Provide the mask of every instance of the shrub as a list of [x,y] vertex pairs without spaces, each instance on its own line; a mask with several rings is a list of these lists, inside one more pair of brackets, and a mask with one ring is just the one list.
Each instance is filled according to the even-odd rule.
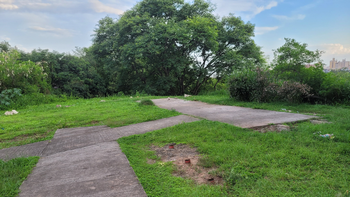
[[327,73],[323,81],[320,89],[321,89],[319,93],[321,97],[323,97],[326,103],[339,103],[344,102],[349,103],[350,99],[350,73],[346,72],[339,72],[333,73],[335,72],[329,72],[331,73]]
[[3,90],[0,94],[0,109],[5,108],[3,109],[7,108],[16,97],[22,96],[21,91],[21,89],[15,88],[11,89]]
[[297,82],[287,81],[283,81],[281,85],[275,91],[277,95],[276,96],[280,99],[278,100],[286,101],[292,103],[301,103],[304,98],[312,96],[312,94],[310,94],[311,88],[311,87],[306,84],[304,84]]
[[267,102],[279,100],[280,101],[285,101],[295,103],[301,102],[305,98],[311,96],[310,92],[312,88],[306,84],[298,83],[300,82],[286,81],[280,80],[277,82],[269,72],[260,68],[256,68],[255,70],[244,70],[240,72],[235,73],[229,81],[229,91],[231,97],[241,101],[248,101]]
[[155,105],[152,100],[148,99],[143,99],[140,101],[140,105]]
[[245,101],[256,101],[260,102],[270,100],[269,95],[266,91],[266,87],[270,84],[269,73],[268,71],[265,71],[260,68],[256,68],[255,70],[247,69],[235,73],[231,78],[228,83],[230,96],[238,100]]

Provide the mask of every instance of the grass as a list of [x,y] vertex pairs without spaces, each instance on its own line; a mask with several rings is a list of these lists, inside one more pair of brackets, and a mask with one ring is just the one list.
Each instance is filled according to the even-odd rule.
[[23,181],[25,180],[37,163],[39,159],[39,157],[30,157],[26,158],[18,158],[10,160],[6,162],[0,160],[0,196],[7,197],[13,197],[18,195],[19,193],[19,188]]
[[[293,113],[316,114],[333,123],[314,125],[309,122],[301,122],[292,124],[292,132],[272,133],[261,133],[246,129],[239,128],[228,124],[203,120],[199,122],[187,123],[140,135],[125,137],[118,140],[121,148],[128,158],[130,163],[144,188],[148,196],[281,196],[339,196],[350,197],[350,108],[346,106],[337,106],[281,103],[257,103],[239,102],[229,99],[224,95],[199,96],[187,97],[186,99],[200,101],[217,104],[230,105],[280,111],[289,110]],[[148,146],[152,145],[163,146],[169,143],[184,143],[197,148],[204,158],[204,165],[210,167],[214,165],[217,169],[215,173],[224,177],[227,185],[219,186],[197,185],[191,180],[173,176],[172,173],[175,169],[171,162],[163,163]],[[335,139],[321,138],[317,132],[335,134]],[[159,160],[154,164],[147,164],[147,158]]]
[[[339,142],[313,135],[314,127],[311,123],[300,123],[299,127],[292,132],[272,133],[265,134],[217,122],[204,120],[197,122],[183,124],[145,134],[120,138],[118,142],[122,150],[126,155],[148,196],[272,196],[350,196],[345,194],[350,188],[350,148],[349,143]],[[150,164],[147,163],[147,158],[157,159],[154,152],[150,150],[149,145],[163,146],[169,143],[184,143],[197,148],[204,157],[204,165],[210,167],[217,167],[216,174],[223,176],[226,181],[226,186],[196,185],[193,181],[173,176],[174,167],[171,162]]]
[[[3,115],[5,111],[0,111],[0,149],[15,146],[51,139],[57,129],[75,127],[101,125],[106,125],[112,127],[117,127],[154,120],[179,115],[180,113],[159,108],[155,106],[147,105],[140,105],[136,101],[140,98],[118,97],[108,97],[104,98],[105,102],[100,102],[101,98],[92,99],[83,99],[69,100],[64,103],[56,103],[33,106],[29,106],[23,109],[19,110],[19,114],[10,116]],[[160,97],[146,97],[146,99],[158,98]],[[56,105],[63,105],[57,109]]]

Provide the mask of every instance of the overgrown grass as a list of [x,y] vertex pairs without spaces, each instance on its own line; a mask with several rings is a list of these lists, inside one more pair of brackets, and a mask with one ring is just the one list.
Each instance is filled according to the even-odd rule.
[[17,158],[10,160],[6,162],[0,160],[0,196],[5,197],[13,197],[18,195],[19,193],[19,188],[23,181],[25,180],[37,163],[39,159],[39,157],[30,157],[26,158]]
[[[350,188],[350,149],[349,142],[338,141],[325,138],[312,134],[316,131],[329,129],[333,124],[313,125],[308,122],[300,123],[292,132],[272,133],[260,133],[222,123],[203,120],[199,122],[183,124],[145,134],[120,138],[118,142],[133,168],[148,196],[318,196],[350,196],[347,192]],[[147,158],[156,159],[155,153],[148,148],[151,144],[161,146],[172,142],[188,144],[197,148],[204,157],[206,166],[217,166],[216,174],[223,176],[226,181],[225,187],[219,186],[197,185],[192,181],[171,175],[174,169],[171,161],[164,164],[160,162],[153,164],[147,164]]]
[[[339,137],[333,140],[350,143],[350,106],[344,105],[314,105],[303,103],[304,104],[279,103],[268,103],[246,102],[235,101],[234,99],[230,99],[227,95],[203,95],[199,96],[186,97],[186,99],[191,100],[196,100],[214,104],[227,105],[235,106],[246,107],[257,109],[263,109],[277,111],[286,112],[282,109],[291,110],[292,113],[301,113],[309,115],[313,115],[315,114],[320,117],[332,122],[332,124],[317,125],[312,127],[315,132],[321,131],[323,133],[327,133],[335,135]],[[302,130],[301,126],[298,127]]]
[[[112,127],[116,127],[148,121],[174,116],[179,115],[180,113],[163,109],[153,106],[139,105],[136,101],[140,98],[118,97],[108,97],[105,98],[67,100],[66,102],[38,105],[39,106],[29,106],[19,111],[19,114],[10,116],[3,115],[5,111],[0,111],[0,149],[44,140],[51,139],[57,129],[75,127],[101,125],[106,125]],[[147,97],[147,99],[155,98],[157,97]],[[60,104],[63,107],[55,107]],[[106,102],[99,102],[103,99]]]

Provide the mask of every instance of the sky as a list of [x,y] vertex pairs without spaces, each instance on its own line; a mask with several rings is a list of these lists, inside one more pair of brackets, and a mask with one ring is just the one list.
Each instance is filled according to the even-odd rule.
[[[261,46],[264,53],[270,62],[273,58],[273,51],[285,43],[284,38],[292,38],[301,43],[307,43],[309,50],[319,50],[324,51],[322,58],[327,67],[332,58],[339,60],[346,59],[350,62],[350,0],[210,0],[216,7],[215,14],[221,17],[231,13],[242,18],[243,22],[249,22],[255,25],[255,35],[254,39],[257,45]],[[71,52],[77,47],[89,47],[92,43],[92,35],[98,21],[106,16],[117,18],[127,10],[131,9],[138,1],[134,0],[0,0],[0,41],[6,41],[20,49],[29,52],[34,49],[47,49],[60,52]]]

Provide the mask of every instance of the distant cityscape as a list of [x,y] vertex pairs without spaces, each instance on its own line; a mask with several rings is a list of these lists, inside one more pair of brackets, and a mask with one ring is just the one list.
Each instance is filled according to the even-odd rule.
[[[327,73],[333,70],[343,70],[350,71],[350,61],[346,61],[346,59],[341,60],[343,61],[338,61],[334,58],[330,61],[329,66],[330,67],[325,67],[323,71]],[[308,68],[313,67],[317,67],[313,64],[306,64],[305,67]]]
[[350,61],[346,61],[346,59],[341,60],[343,61],[337,61],[334,57],[333,60],[330,61],[329,68],[327,68],[331,70],[346,69],[350,69]]

